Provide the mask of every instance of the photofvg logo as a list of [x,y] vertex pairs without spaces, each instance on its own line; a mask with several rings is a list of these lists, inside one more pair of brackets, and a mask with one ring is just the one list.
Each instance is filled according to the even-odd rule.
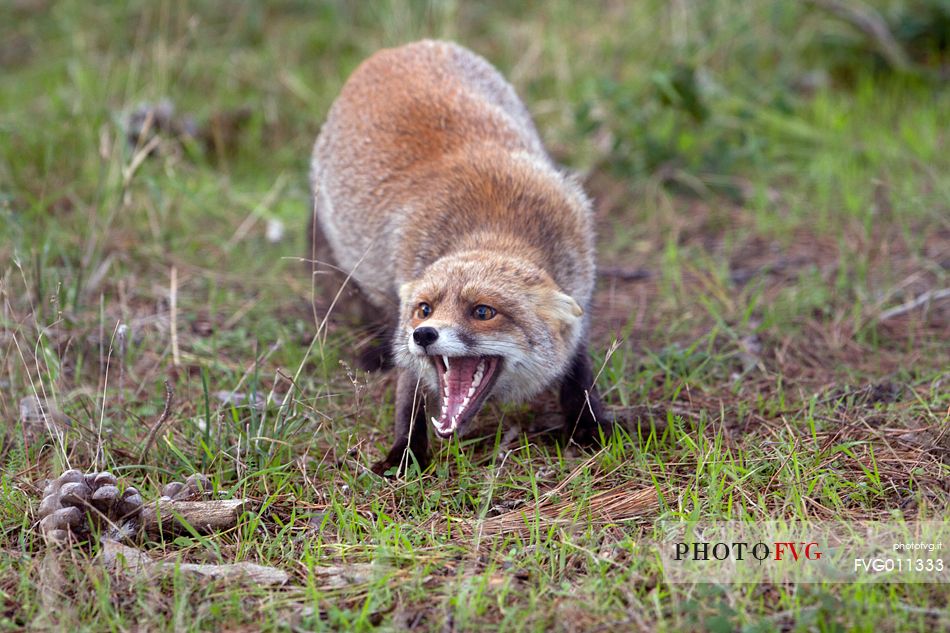
[[780,562],[789,557],[795,561],[804,560],[808,561],[821,559],[822,555],[817,542],[807,542],[779,541],[770,543],[760,542],[752,543],[741,541],[728,543],[724,542],[695,542],[691,544],[680,542],[674,544],[675,554],[675,559],[680,561],[690,557],[695,561],[707,561],[711,559],[719,561],[724,561],[730,558],[740,561],[750,558],[760,561],[772,560]]
[[668,581],[672,583],[752,583],[875,582],[950,583],[950,555],[944,544],[950,542],[950,522],[933,521],[910,523],[862,522],[741,522],[693,523],[663,522],[656,525],[658,539],[655,543]]

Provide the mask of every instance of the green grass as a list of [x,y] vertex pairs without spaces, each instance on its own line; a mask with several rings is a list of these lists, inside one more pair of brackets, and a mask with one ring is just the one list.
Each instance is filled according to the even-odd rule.
[[[0,627],[80,630],[305,629],[550,630],[938,630],[949,625],[946,585],[683,586],[666,584],[657,560],[640,547],[658,520],[700,518],[709,520],[943,518],[950,510],[948,429],[950,310],[945,299],[882,321],[884,311],[950,285],[950,90],[934,76],[948,67],[948,50],[913,30],[949,11],[938,0],[877,3],[915,64],[911,72],[893,72],[853,27],[815,8],[789,2],[485,3],[128,2],[104,3],[34,0],[0,7],[0,414]],[[397,481],[380,481],[365,470],[390,442],[394,377],[353,370],[352,355],[366,331],[337,318],[318,341],[305,253],[308,155],[323,116],[351,69],[375,49],[426,36],[454,38],[489,58],[515,83],[555,157],[580,173],[596,202],[602,276],[593,310],[593,351],[605,400],[629,424],[596,454],[561,446],[535,432],[507,439],[494,420],[531,430],[556,415],[546,402],[523,408],[486,408],[484,436],[438,445],[432,470]],[[155,583],[110,576],[93,561],[98,546],[74,549],[54,570],[35,527],[39,489],[67,466],[108,468],[153,499],[165,483],[201,469],[225,493],[254,499],[258,507],[233,533],[150,545],[150,554],[191,562],[252,561],[285,569],[292,581],[278,589],[202,582],[181,574]],[[139,105],[164,99],[203,129],[218,130],[217,142],[164,140],[144,161],[124,139],[123,120]],[[592,496],[619,487],[656,489],[660,506],[636,517],[604,523],[589,513]],[[29,395],[46,402],[61,438],[19,413]],[[163,407],[167,379],[176,393],[171,417],[143,458],[143,443]],[[462,529],[520,509],[521,525],[481,536]],[[218,391],[254,398],[291,393],[287,406],[224,404]],[[552,501],[572,503],[573,525],[553,524],[537,509]],[[244,109],[250,117],[239,127],[204,125]],[[265,240],[265,225],[278,219],[288,231],[278,243]]]

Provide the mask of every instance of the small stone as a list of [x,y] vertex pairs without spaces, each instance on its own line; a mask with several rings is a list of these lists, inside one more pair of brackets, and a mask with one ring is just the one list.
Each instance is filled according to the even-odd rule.
[[266,397],[262,394],[258,393],[248,394],[240,392],[228,391],[221,390],[215,393],[216,398],[222,403],[226,405],[231,405],[235,407],[248,406],[259,411],[264,410],[266,403]]
[[315,512],[307,519],[307,524],[310,529],[319,531],[321,529],[326,516],[326,512]]
[[266,223],[266,239],[271,243],[278,243],[283,239],[285,232],[284,224],[279,219],[273,218],[269,218]]

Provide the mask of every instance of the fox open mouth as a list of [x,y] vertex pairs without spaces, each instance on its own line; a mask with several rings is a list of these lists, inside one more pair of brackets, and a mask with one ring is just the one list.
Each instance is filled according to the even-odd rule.
[[431,421],[437,434],[444,438],[451,436],[459,427],[475,415],[484,401],[498,377],[501,361],[500,357],[484,356],[459,357],[431,356],[432,361],[438,373],[440,394],[440,414],[438,418],[432,416]]

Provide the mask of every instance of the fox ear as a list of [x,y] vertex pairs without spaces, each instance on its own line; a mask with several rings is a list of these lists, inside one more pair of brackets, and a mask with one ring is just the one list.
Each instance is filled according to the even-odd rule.
[[561,308],[565,313],[569,313],[573,318],[571,320],[581,317],[584,313],[584,312],[580,305],[570,296],[562,292],[557,292],[557,300]]
[[546,298],[545,305],[546,310],[552,319],[561,323],[563,327],[568,327],[573,325],[575,321],[583,315],[583,310],[579,304],[569,295],[559,290],[552,289]]

